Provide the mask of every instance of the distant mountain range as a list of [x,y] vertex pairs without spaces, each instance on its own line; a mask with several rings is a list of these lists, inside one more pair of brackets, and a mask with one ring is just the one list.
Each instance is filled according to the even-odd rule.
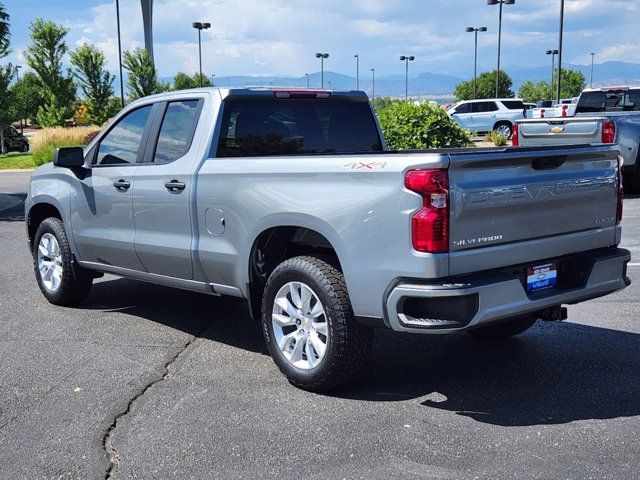
[[[436,98],[445,98],[453,93],[455,85],[466,78],[450,75],[426,72],[409,76],[409,96],[430,96]],[[640,64],[614,61],[594,65],[594,86],[627,85],[640,84]],[[229,76],[227,77],[214,77],[216,86],[284,86],[307,87],[307,77],[271,76]],[[384,96],[399,97],[404,96],[405,86],[405,75],[397,74],[393,75],[376,77],[375,84],[375,96]],[[551,65],[547,67],[521,68],[517,69],[512,68],[507,70],[513,80],[515,93],[526,80],[538,81],[542,80],[549,81],[551,73]],[[324,88],[347,90],[356,89],[356,77],[327,71],[324,74]],[[361,72],[360,89],[365,90],[371,97],[372,91],[371,71]],[[309,87],[318,89],[321,85],[321,73],[317,72],[309,75]],[[564,67],[582,71],[589,84],[590,66],[565,64]],[[171,81],[172,77],[165,77],[162,81]]]

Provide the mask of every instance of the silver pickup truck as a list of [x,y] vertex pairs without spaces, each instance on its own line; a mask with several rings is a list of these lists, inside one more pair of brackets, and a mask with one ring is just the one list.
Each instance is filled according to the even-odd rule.
[[389,152],[367,98],[363,93],[284,89],[211,89],[148,96],[129,105],[85,148],[59,148],[53,162],[35,170],[26,202],[27,229],[38,285],[50,303],[73,306],[87,297],[94,279],[107,273],[213,295],[229,295],[247,299],[252,316],[260,321],[271,356],[292,384],[310,390],[325,390],[352,380],[367,359],[374,326],[402,332],[436,334],[466,331],[482,339],[498,339],[520,334],[539,320],[564,320],[567,305],[610,294],[630,284],[625,272],[630,253],[620,248],[622,205],[618,149],[614,146],[550,147]]
[[514,134],[514,145],[527,146],[614,143],[619,144],[624,161],[623,170],[626,190],[640,194],[640,88],[618,87],[587,89],[578,98],[574,116],[561,116],[518,121]]

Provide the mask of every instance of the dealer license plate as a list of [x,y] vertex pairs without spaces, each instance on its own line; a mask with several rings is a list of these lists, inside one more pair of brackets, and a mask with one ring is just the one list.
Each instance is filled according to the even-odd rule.
[[527,290],[531,292],[551,288],[557,285],[557,264],[553,263],[529,267],[527,269]]

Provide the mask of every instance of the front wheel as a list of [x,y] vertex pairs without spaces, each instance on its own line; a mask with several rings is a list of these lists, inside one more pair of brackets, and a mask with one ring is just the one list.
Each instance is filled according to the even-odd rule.
[[273,359],[281,371],[294,386],[311,391],[325,391],[351,381],[358,375],[368,356],[372,340],[372,330],[355,321],[343,275],[339,270],[319,258],[302,256],[286,260],[277,267],[270,276],[264,292],[262,304],[262,326],[267,345]]
[[57,305],[68,306],[75,305],[87,296],[92,285],[93,277],[89,271],[73,265],[73,258],[64,227],[63,223],[60,219],[52,217],[44,220],[39,226],[33,240],[33,255],[35,275],[40,289],[49,302]]
[[533,317],[524,317],[510,320],[500,323],[470,330],[468,333],[477,338],[483,340],[495,341],[500,340],[504,340],[523,333],[530,328],[536,323],[537,319]]
[[501,122],[503,123],[499,123],[494,127],[494,131],[495,131],[504,137],[508,139],[510,139],[512,135],[513,132],[512,125],[506,122]]

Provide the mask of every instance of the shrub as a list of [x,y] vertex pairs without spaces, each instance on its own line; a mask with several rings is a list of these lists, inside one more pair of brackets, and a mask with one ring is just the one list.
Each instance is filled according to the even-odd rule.
[[387,104],[377,112],[380,123],[387,142],[387,146],[391,150],[460,147],[472,146],[470,133],[461,127],[447,115],[443,108],[427,103],[416,103],[404,101],[397,101]]
[[36,165],[41,165],[53,161],[53,157],[55,148],[70,146],[81,146],[85,145],[92,134],[94,135],[100,130],[96,127],[88,126],[87,127],[57,128],[47,128],[40,130],[32,136],[30,143],[33,154],[33,160]]
[[490,131],[485,138],[486,142],[488,136],[488,141],[490,141],[494,143],[494,145],[499,147],[502,146],[506,146],[508,142],[508,138],[496,131]]

